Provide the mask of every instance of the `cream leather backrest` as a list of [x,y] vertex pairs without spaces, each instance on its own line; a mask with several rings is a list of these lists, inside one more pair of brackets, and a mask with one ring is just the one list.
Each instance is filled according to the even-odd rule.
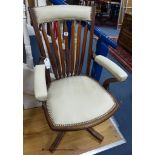
[[69,5],[54,5],[56,6],[50,5],[52,6],[46,6],[33,8],[38,24],[49,22],[63,20],[81,20],[91,21],[92,7],[86,6]]

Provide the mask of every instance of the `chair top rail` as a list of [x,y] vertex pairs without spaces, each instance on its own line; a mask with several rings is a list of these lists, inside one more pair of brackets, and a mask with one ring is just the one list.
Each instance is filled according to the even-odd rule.
[[88,6],[72,5],[50,5],[48,6],[36,7],[32,8],[34,12],[36,17],[37,23],[42,24],[40,23],[45,23],[54,21],[65,20],[78,20],[91,21],[92,17],[92,7]]

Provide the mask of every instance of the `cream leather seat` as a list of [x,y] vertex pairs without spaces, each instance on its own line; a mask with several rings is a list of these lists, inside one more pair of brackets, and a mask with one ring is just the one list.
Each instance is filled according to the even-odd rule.
[[49,90],[48,88],[47,103],[47,107],[49,115],[55,126],[64,126],[77,125],[79,124],[88,122],[99,118],[105,115],[109,112],[112,111],[116,104],[112,96],[101,86],[95,81],[92,79],[86,76],[73,76],[75,77],[70,77],[62,79],[56,81],[51,83]]

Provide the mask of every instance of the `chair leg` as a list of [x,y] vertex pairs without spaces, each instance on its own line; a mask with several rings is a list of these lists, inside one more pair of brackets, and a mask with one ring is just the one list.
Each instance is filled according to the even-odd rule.
[[101,143],[104,138],[103,136],[92,128],[87,128],[87,131],[97,139],[98,139]]
[[54,152],[61,141],[65,133],[64,131],[60,132],[59,132],[55,140],[52,144],[49,149],[49,150],[52,154]]

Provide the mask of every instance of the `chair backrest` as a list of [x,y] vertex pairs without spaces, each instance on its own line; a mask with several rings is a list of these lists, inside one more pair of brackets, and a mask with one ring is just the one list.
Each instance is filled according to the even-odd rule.
[[[87,67],[86,72],[89,76],[92,51],[93,37],[94,31],[95,11],[94,7],[83,6],[67,5],[59,5],[54,6],[50,6],[31,8],[29,8],[30,15],[35,32],[37,40],[39,44],[40,52],[40,58],[42,62],[46,57],[46,55],[44,47],[42,38],[44,39],[48,54],[52,67],[53,71],[57,80],[63,77],[75,75],[79,75],[81,73],[84,60],[86,45],[87,38],[88,34],[88,27],[87,23],[91,21],[91,26],[89,38],[89,44],[87,60]],[[46,22],[48,24],[49,28],[49,34],[51,38],[53,48],[51,48],[45,27]],[[55,21],[57,21],[57,27],[58,41],[55,40],[53,26]],[[71,44],[69,43],[68,28],[67,21],[71,22]],[[81,40],[81,35],[82,23],[85,22],[84,29],[84,34],[82,39]],[[75,32],[76,26],[78,26],[77,31],[77,44],[75,44]],[[63,37],[62,35],[60,27],[60,21],[63,22]],[[65,43],[65,50],[63,50],[62,42],[64,41]],[[80,49],[80,45],[82,45],[81,52]]]

